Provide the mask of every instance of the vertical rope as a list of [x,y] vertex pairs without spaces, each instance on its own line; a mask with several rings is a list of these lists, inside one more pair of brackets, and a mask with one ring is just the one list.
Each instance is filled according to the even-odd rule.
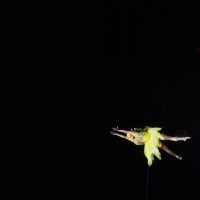
[[[164,104],[161,109],[160,116],[161,117],[164,113],[167,107],[169,102],[172,98],[172,97],[174,94],[174,93],[176,90],[181,80],[184,73],[184,71],[181,72],[183,73],[178,74],[178,76],[174,84],[174,85],[170,91],[166,100],[164,103]],[[147,170],[146,185],[146,195],[145,199],[148,200],[148,196],[149,182],[149,165]]]
[[147,171],[146,185],[146,200],[148,200],[148,194],[149,180],[149,165]]

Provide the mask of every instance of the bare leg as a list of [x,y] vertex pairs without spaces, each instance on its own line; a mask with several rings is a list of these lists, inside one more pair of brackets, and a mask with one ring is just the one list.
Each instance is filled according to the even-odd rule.
[[178,155],[172,151],[167,147],[163,144],[161,144],[160,148],[162,149],[169,154],[175,157],[180,160],[182,160],[182,157]]
[[186,141],[187,139],[191,139],[191,137],[175,137],[162,134],[162,135],[164,139],[164,140],[177,141]]

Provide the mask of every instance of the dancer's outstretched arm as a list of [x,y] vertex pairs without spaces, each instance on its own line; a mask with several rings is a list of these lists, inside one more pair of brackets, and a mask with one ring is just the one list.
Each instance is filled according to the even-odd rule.
[[[140,142],[144,142],[143,137],[138,133],[132,130],[130,131],[125,130],[121,130],[114,128],[113,128],[111,132],[111,134],[115,135],[128,140],[135,143]],[[122,133],[124,134],[121,134]]]

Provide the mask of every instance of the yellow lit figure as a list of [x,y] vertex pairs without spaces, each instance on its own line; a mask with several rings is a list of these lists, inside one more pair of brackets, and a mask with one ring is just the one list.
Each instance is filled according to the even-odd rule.
[[125,130],[121,130],[114,128],[111,132],[111,134],[115,135],[128,140],[132,142],[137,145],[144,145],[144,153],[147,159],[149,167],[150,166],[151,166],[153,162],[155,156],[160,160],[161,160],[161,156],[159,150],[159,148],[164,150],[164,151],[182,161],[182,157],[176,154],[167,147],[161,142],[161,140],[180,141],[186,141],[187,139],[191,139],[191,137],[174,137],[166,135],[160,133],[161,128],[155,127],[154,128],[150,127],[145,127],[144,129],[134,128],[134,130],[129,131]]

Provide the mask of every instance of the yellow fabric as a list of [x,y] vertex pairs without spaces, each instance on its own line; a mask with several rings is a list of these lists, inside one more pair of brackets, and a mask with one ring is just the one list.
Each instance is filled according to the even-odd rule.
[[144,142],[140,142],[134,141],[134,144],[139,145],[144,145]]
[[142,136],[144,140],[144,153],[148,161],[148,165],[151,166],[153,162],[155,156],[159,159],[161,160],[161,156],[158,147],[162,146],[160,145],[162,144],[158,141],[161,139],[163,139],[162,135],[158,132],[162,129],[160,128],[148,128],[146,132],[142,132]]

